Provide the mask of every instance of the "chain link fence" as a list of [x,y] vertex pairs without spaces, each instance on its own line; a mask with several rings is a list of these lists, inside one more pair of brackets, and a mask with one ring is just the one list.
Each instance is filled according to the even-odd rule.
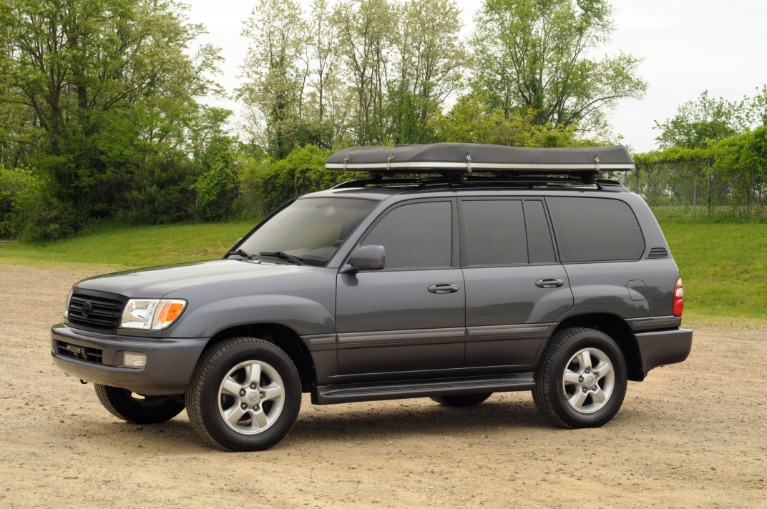
[[642,196],[659,219],[672,219],[676,218],[691,219],[767,219],[767,175],[757,171],[747,172],[730,172],[713,169],[713,161],[705,160],[649,163],[637,163],[637,170],[633,173],[617,174],[613,176],[631,190]]

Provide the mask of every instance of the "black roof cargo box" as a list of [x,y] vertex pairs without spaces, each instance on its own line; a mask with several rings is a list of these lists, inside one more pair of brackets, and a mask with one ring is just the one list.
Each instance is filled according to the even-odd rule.
[[339,150],[328,158],[325,168],[333,170],[369,171],[381,174],[451,172],[470,173],[474,171],[506,173],[589,173],[603,171],[634,171],[634,162],[624,146],[611,146],[568,148],[529,148],[463,143],[436,143],[424,145],[373,146],[355,147]]

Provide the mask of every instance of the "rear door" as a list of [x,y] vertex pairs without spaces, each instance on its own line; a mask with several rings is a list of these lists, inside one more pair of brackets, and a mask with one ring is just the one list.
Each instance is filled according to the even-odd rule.
[[573,298],[566,271],[556,258],[550,227],[543,199],[510,198],[484,199],[465,198],[460,201],[461,233],[461,252],[463,261],[467,303],[467,341],[465,362],[467,367],[490,366],[515,366],[523,369],[533,365],[539,349],[552,323],[573,306]]

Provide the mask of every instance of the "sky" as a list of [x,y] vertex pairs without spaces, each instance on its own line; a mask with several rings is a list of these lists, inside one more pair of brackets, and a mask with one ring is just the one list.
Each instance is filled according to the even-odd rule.
[[[621,101],[609,116],[616,141],[626,145],[636,152],[647,152],[657,148],[655,123],[671,118],[683,103],[696,100],[703,91],[708,91],[710,97],[727,99],[733,101],[755,95],[767,80],[767,0],[611,0],[615,29],[610,43],[604,46],[603,53],[612,54],[623,51],[644,59],[637,72],[648,84],[648,91],[642,99],[628,99]],[[229,93],[239,85],[240,66],[245,57],[248,41],[240,35],[243,21],[249,16],[257,2],[253,0],[184,0],[190,7],[188,14],[190,22],[204,24],[208,32],[200,41],[219,47],[225,60],[220,81]],[[471,32],[474,17],[481,4],[481,0],[457,1],[462,11],[463,33],[466,39]],[[209,103],[238,111],[237,102],[218,99]],[[307,5],[308,0],[299,0]]]

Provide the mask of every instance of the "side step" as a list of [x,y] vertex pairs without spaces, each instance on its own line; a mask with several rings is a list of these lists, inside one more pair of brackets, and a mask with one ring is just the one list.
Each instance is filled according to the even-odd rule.
[[390,383],[337,385],[320,386],[316,388],[316,399],[312,403],[319,404],[330,404],[369,401],[425,397],[440,395],[452,395],[488,392],[503,392],[533,390],[534,385],[533,372],[485,377],[476,377],[460,379],[414,381]]

